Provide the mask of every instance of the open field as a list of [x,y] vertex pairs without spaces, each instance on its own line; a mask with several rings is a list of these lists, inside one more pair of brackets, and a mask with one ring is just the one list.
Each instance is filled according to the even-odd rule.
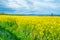
[[0,15],[0,40],[60,40],[60,16],[14,16],[4,15]]

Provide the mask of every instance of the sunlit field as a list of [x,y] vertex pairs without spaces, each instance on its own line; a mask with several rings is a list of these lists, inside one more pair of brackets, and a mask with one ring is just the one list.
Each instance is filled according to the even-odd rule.
[[7,15],[0,15],[0,40],[60,40],[60,16],[13,16],[9,15],[11,16]]

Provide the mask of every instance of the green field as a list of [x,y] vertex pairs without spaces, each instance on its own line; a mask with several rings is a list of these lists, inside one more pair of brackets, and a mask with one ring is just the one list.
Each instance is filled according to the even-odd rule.
[[13,16],[9,15],[11,16],[7,15],[0,15],[0,40],[60,40],[60,16]]

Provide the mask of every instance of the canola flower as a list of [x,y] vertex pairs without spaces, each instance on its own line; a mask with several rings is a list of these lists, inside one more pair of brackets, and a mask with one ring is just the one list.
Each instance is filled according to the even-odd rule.
[[[5,15],[1,15],[0,18],[0,26],[4,28],[4,29],[9,31],[14,34],[19,38],[21,39],[19,40],[60,40],[60,17],[58,16],[13,16]],[[3,26],[4,25],[6,26]],[[0,37],[0,39],[1,39],[1,38]]]

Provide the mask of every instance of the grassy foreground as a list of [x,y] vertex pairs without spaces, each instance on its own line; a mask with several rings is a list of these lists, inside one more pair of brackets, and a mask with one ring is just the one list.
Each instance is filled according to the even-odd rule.
[[60,16],[14,16],[4,15],[0,15],[0,40],[60,40]]

